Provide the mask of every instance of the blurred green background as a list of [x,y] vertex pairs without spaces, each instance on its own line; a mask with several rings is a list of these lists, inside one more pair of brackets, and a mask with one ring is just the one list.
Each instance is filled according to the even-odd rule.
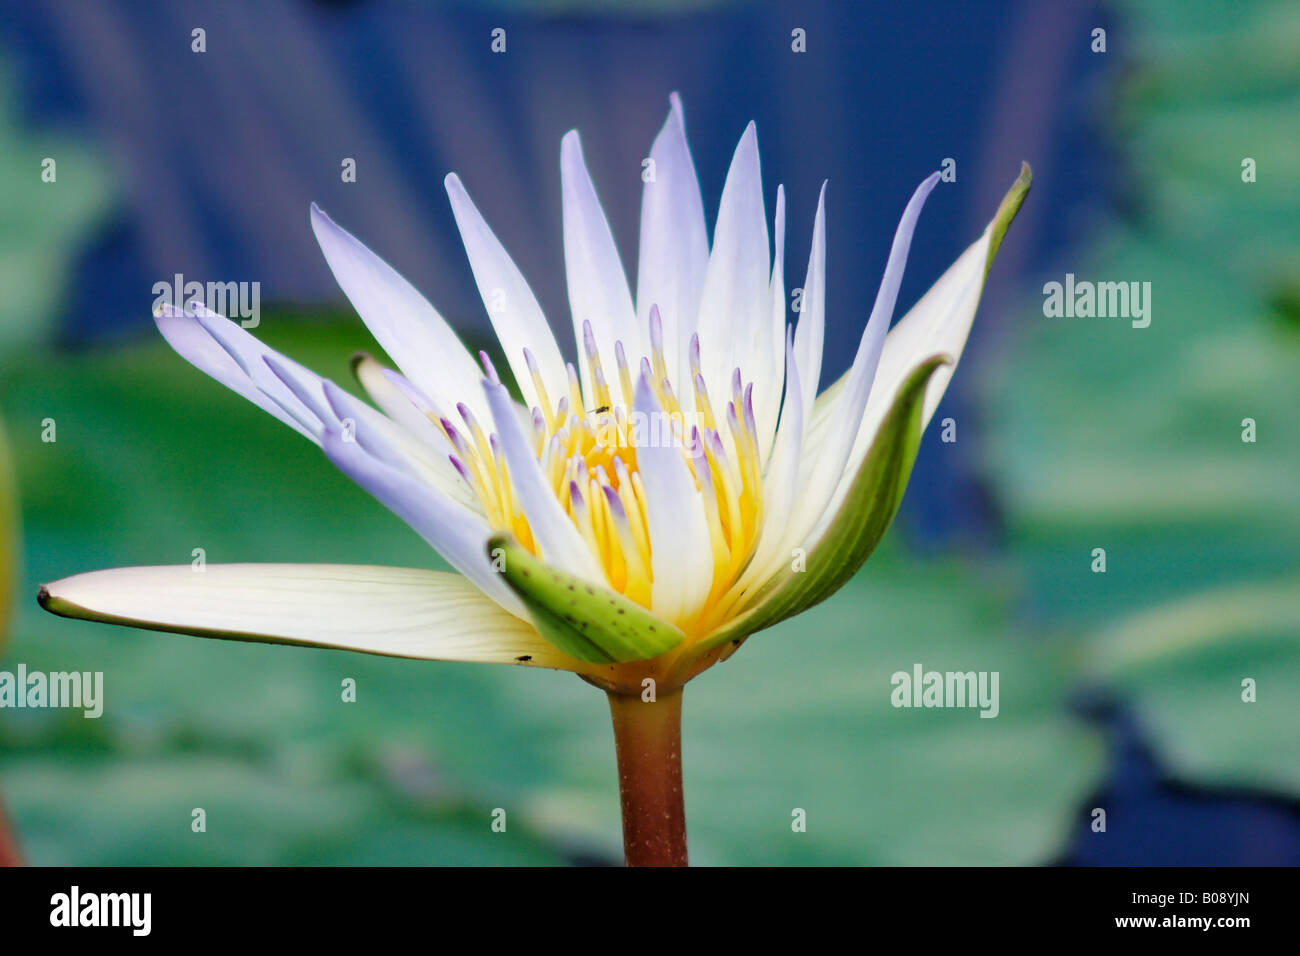
[[[686,690],[684,754],[692,861],[705,864],[1011,864],[1128,859],[1097,846],[1137,836],[1122,814],[1103,835],[1088,830],[1091,808],[1113,806],[1124,757],[1109,712],[1130,721],[1163,782],[1217,799],[1225,821],[1241,799],[1277,813],[1227,849],[1212,836],[1165,861],[1300,862],[1300,594],[1300,19],[1296,5],[1157,2],[1114,4],[1124,40],[1107,135],[1120,173],[1095,222],[1049,273],[1019,276],[997,303],[999,343],[963,371],[978,377],[958,445],[975,458],[1000,520],[996,547],[916,548],[902,524],[846,590],[812,612],[760,635]],[[413,534],[281,425],[191,368],[152,337],[83,352],[56,348],[52,323],[80,243],[101,226],[117,187],[93,144],[32,128],[0,96],[0,200],[8,219],[0,241],[0,396],[22,514],[12,635],[0,668],[103,670],[108,704],[98,721],[70,711],[0,710],[0,789],[27,859],[38,864],[530,864],[616,861],[621,853],[613,750],[604,698],[570,675],[206,641],[55,619],[35,606],[36,584],[77,571],[131,564],[188,563],[199,546],[209,561],[306,561],[431,566],[437,559]],[[265,309],[259,336],[301,362],[349,386],[348,355],[374,346],[355,315],[282,304]],[[1153,283],[1154,320],[1144,331],[1113,320],[1045,320],[1038,288],[1063,274]],[[929,670],[999,670],[1003,708],[995,721],[964,710],[900,711],[889,706],[889,675],[920,661]],[[33,191],[28,159],[57,149],[63,186]],[[950,452],[932,430],[914,480],[925,494],[924,462]],[[1243,156],[1257,160],[1258,181],[1241,182]],[[1258,702],[1241,702],[1241,679],[1257,681]],[[1090,572],[1095,547],[1107,549],[1107,573]],[[207,833],[190,832],[194,807],[207,811]],[[791,832],[792,809],[807,810],[807,833]],[[507,832],[489,829],[496,807],[508,811]],[[341,701],[343,679],[357,680],[357,702]],[[1241,442],[1245,417],[1257,421],[1258,441]],[[57,442],[42,442],[43,420],[56,420]]]

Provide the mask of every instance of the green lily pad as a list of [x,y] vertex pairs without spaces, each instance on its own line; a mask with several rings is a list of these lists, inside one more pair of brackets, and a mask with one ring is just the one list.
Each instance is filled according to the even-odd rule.
[[1098,634],[1090,644],[1092,677],[1131,701],[1149,738],[1156,742],[1168,771],[1186,782],[1210,781],[1244,788],[1300,794],[1300,722],[1296,703],[1300,698],[1300,577],[1227,588],[1195,596],[1137,614]]
[[[1004,503],[1011,547],[1028,582],[1033,616],[1095,637],[1082,642],[1075,656],[1079,677],[1108,687],[1138,716],[1163,765],[1189,784],[1250,786],[1300,796],[1297,767],[1295,577],[1300,571],[1300,420],[1300,340],[1290,310],[1300,258],[1300,167],[1293,145],[1300,133],[1295,84],[1300,23],[1294,4],[1264,1],[1227,5],[1160,1],[1120,4],[1131,16],[1127,45],[1142,51],[1118,111],[1116,137],[1125,150],[1125,181],[1133,184],[1132,221],[1117,220],[1062,268],[1081,280],[1150,282],[1151,324],[1137,329],[1127,319],[1045,318],[1037,301],[1021,318],[1013,349],[990,370],[983,391],[990,436],[984,464]],[[1255,679],[1260,697],[1253,705],[1240,699],[1243,679]],[[1242,179],[1245,158],[1256,161],[1255,182]],[[1093,571],[1098,547],[1105,550],[1106,572]]]

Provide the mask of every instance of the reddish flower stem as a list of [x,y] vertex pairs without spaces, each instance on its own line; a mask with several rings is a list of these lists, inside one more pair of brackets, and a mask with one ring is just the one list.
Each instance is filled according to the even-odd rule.
[[687,866],[687,850],[681,764],[681,716],[682,692],[679,688],[648,703],[635,695],[609,694],[618,765],[626,866]]
[[0,867],[19,866],[24,864],[19,850],[13,828],[3,806],[4,802],[0,801]]

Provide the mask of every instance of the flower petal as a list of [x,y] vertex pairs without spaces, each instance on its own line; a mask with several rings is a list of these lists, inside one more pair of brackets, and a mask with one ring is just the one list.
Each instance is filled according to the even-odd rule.
[[[954,364],[937,369],[928,386],[923,412],[923,425],[930,421],[948,385],[968,337],[987,275],[1004,235],[1032,186],[1032,172],[1026,163],[981,237],[971,245],[904,317],[895,326],[886,338],[868,403],[862,417],[844,475],[826,512],[834,516],[877,431],[904,380],[925,356],[942,353],[951,356]],[[830,519],[823,517],[821,529],[827,525]]]
[[578,529],[563,509],[544,477],[518,414],[518,407],[510,398],[504,386],[483,380],[482,385],[492,412],[495,427],[508,467],[512,487],[522,507],[545,562],[588,581],[604,582],[605,577]]
[[399,435],[410,440],[410,444],[403,442],[402,447],[413,459],[428,467],[430,481],[448,497],[481,515],[484,511],[477,495],[451,463],[449,457],[454,451],[444,434],[434,425],[427,412],[439,414],[434,405],[398,373],[384,368],[372,356],[361,354],[353,357],[354,374],[372,400],[390,420],[400,427]]
[[412,382],[437,401],[449,407],[463,400],[478,414],[484,412],[477,383],[482,373],[446,321],[408,281],[314,204],[310,207],[313,232],[337,281],[381,347]]
[[[956,357],[941,353],[920,357],[899,351],[914,362],[897,386],[884,378],[885,361],[882,357],[871,401],[885,401],[888,406],[872,427],[867,453],[855,460],[822,521],[806,540],[807,562],[803,573],[782,572],[756,587],[744,611],[691,649],[699,654],[772,625],[828,597],[861,566],[885,532],[901,500],[922,433],[936,405],[935,381],[946,372],[945,383]],[[914,349],[919,341],[943,341],[963,345],[981,288],[1001,240],[1031,185],[1029,166],[1022,166],[1021,174],[1003,200],[987,230],[923,298],[947,304],[947,309],[916,306],[901,322],[926,333],[912,332],[904,344]],[[852,369],[818,401],[830,400],[813,418],[811,427],[825,429],[849,384]],[[805,451],[804,458],[820,456],[823,452],[815,445]]]
[[546,317],[521,272],[479,212],[456,174],[447,175],[444,182],[479,291],[502,348],[527,405],[535,408],[541,405],[524,353],[526,348],[535,358],[551,404],[567,393],[568,383],[564,361]]
[[709,389],[722,389],[731,381],[733,368],[739,367],[747,381],[767,368],[773,351],[782,348],[783,340],[771,341],[770,263],[756,131],[752,121],[747,127],[735,151],[724,186],[699,312],[698,330],[702,369]]
[[815,456],[804,456],[812,468],[800,482],[802,493],[797,502],[787,532],[787,546],[807,545],[806,536],[828,510],[828,504],[843,475],[870,392],[902,278],[913,232],[924,202],[938,181],[940,174],[934,173],[916,189],[907,205],[898,225],[874,306],[863,333],[859,348],[841,394],[837,397],[825,440]]
[[39,601],[43,608],[62,616],[207,637],[339,649],[406,658],[522,664],[573,670],[581,665],[542,639],[530,625],[500,608],[460,575],[416,569],[341,565],[231,564],[209,565],[201,572],[189,565],[121,568],[79,574],[41,587]]
[[662,323],[666,364],[672,385],[687,396],[692,392],[681,383],[688,382],[688,344],[695,331],[701,293],[709,259],[707,230],[699,184],[687,142],[680,96],[673,92],[669,116],[654,141],[649,158],[653,161],[654,179],[645,182],[642,196],[637,291],[638,328],[648,329],[650,309],[657,304]]
[[645,510],[650,542],[652,578],[652,608],[656,614],[673,623],[688,621],[700,608],[709,594],[713,576],[713,551],[702,499],[679,446],[667,432],[667,420],[646,377],[641,375],[636,390],[634,412],[644,416],[648,441],[637,442],[636,463],[646,494]]
[[484,544],[489,536],[489,528],[481,517],[417,480],[408,472],[385,460],[387,453],[376,455],[369,452],[366,445],[382,444],[382,437],[372,434],[361,440],[363,426],[359,425],[351,441],[345,433],[327,427],[321,446],[331,461],[413,529],[449,563],[505,609],[518,616],[524,616],[522,606],[494,571],[484,553]]
[[802,454],[803,421],[801,376],[793,344],[788,338],[786,353],[787,361],[785,396],[769,466],[764,478],[764,508],[763,529],[752,561],[732,588],[739,593],[770,577],[789,557],[789,550],[783,546],[799,487],[798,479]]
[[781,377],[788,366],[787,311],[784,280],[785,198],[783,185],[778,185],[774,217],[774,259],[770,282],[771,326],[770,334],[775,342],[787,344],[787,348],[774,350],[768,369],[755,374],[754,380],[763,384],[755,403],[755,417],[759,437],[760,461],[769,463],[777,433],[785,380]]
[[[169,304],[164,305],[154,317],[159,330],[172,348],[184,359],[222,384],[239,394],[312,441],[317,441],[313,423],[289,412],[282,403],[265,394],[226,347],[209,332],[199,320],[199,315],[208,311],[196,303],[184,310],[179,310]],[[211,312],[214,318],[229,322]]]
[[[562,140],[561,159],[563,237],[568,290],[576,342],[581,355],[584,323],[590,321],[601,364],[607,375],[616,368],[615,341],[621,341],[629,355],[647,355],[648,332],[639,327],[623,267],[607,220],[586,167],[578,134],[571,130]],[[588,399],[596,394],[587,362],[582,362],[580,371],[584,394]]]
[[692,653],[701,655],[727,641],[740,639],[777,623],[825,599],[853,575],[871,553],[887,529],[901,501],[921,437],[921,409],[927,383],[937,368],[949,359],[936,355],[916,368],[899,393],[853,483],[851,492],[832,530],[807,552],[805,568],[799,572],[788,567],[767,581],[756,585],[747,610],[692,647]]
[[819,385],[823,355],[826,299],[825,285],[826,252],[825,207],[826,183],[822,184],[816,213],[809,260],[800,304],[801,308],[795,331],[794,344],[796,360],[801,370],[802,397],[801,404],[805,417],[804,427],[812,412]]

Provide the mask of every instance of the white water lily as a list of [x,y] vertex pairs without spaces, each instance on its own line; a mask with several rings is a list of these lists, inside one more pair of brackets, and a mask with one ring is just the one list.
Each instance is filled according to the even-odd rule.
[[307,564],[127,568],[76,575],[43,587],[40,602],[56,614],[205,636],[339,648],[414,658],[511,663],[571,670],[617,696],[640,695],[647,676],[667,695],[753,634],[829,596],[867,558],[897,510],[920,438],[961,355],[993,254],[1030,184],[1026,167],[986,230],[891,331],[890,325],[912,233],[938,173],[924,180],[906,205],[851,370],[819,397],[826,310],[825,188],[817,209],[797,326],[787,325],[784,190],[778,188],[770,243],[754,124],[743,133],[726,180],[711,245],[677,96],[651,150],[656,175],[644,185],[635,298],[573,131],[561,147],[564,258],[578,363],[566,364],[551,328],[523,276],[452,173],[445,183],[477,284],[523,402],[513,399],[485,354],[476,363],[435,308],[378,256],[313,205],[311,227],[339,284],[399,372],[363,356],[355,373],[377,409],[265,346],[237,324],[195,305],[156,316],[161,333],[181,356],[319,445],[330,460],[405,521],[459,572]]

